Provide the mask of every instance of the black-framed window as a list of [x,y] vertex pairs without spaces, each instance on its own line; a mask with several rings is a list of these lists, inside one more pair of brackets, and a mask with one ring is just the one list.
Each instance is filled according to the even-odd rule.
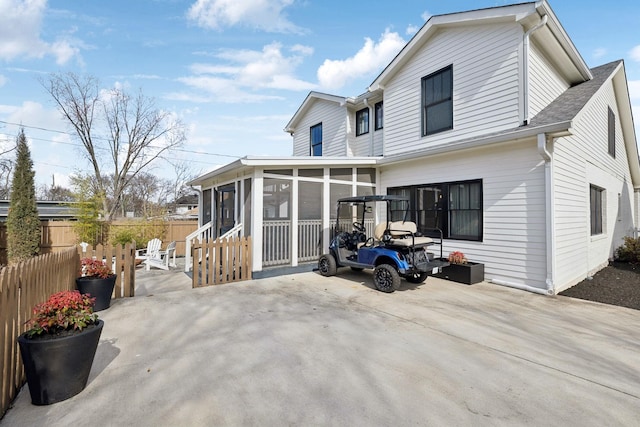
[[430,135],[453,128],[453,77],[452,64],[434,73],[422,78],[421,82],[422,102],[422,136]]
[[360,136],[369,132],[369,108],[364,108],[356,112],[356,136]]
[[[410,199],[409,211],[407,220],[415,221],[419,231],[429,236],[432,229],[437,228],[441,229],[445,238],[463,240],[482,241],[483,235],[483,201],[482,180],[467,181],[429,184],[402,187],[388,188],[388,194],[405,196]],[[392,220],[403,220],[404,206],[394,205],[391,212]]]
[[311,156],[322,156],[322,144],[323,136],[322,127],[322,123],[318,123],[320,124],[315,125],[310,128],[310,132]]
[[615,136],[616,118],[614,113],[612,109],[608,106],[608,152],[614,159],[616,155],[615,150],[616,139]]
[[603,234],[603,209],[604,193],[604,189],[593,185],[590,185],[590,232],[591,236]]
[[374,105],[374,117],[375,125],[374,129],[379,130],[383,128],[383,102],[381,101]]

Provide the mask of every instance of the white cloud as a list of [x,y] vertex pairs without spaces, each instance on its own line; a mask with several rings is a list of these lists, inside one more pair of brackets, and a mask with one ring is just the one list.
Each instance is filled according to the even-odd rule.
[[406,28],[405,32],[407,35],[412,36],[416,33],[417,33],[420,28],[421,27],[419,27],[415,25],[410,25]]
[[[290,90],[294,91],[309,90],[316,88],[314,84],[295,78],[295,71],[302,62],[305,56],[312,53],[314,49],[304,46],[296,45],[289,49],[288,54],[283,52],[282,46],[278,43],[273,43],[263,47],[262,51],[248,50],[223,50],[217,53],[216,57],[226,62],[222,64],[195,63],[189,68],[194,75],[178,79],[184,84],[198,90],[198,95],[173,93],[168,98],[182,100],[232,102],[258,102],[271,99],[282,99],[282,97],[259,93],[266,90]],[[203,91],[209,96],[202,96]]]
[[41,58],[47,55],[53,55],[58,65],[66,64],[72,57],[79,57],[79,49],[83,44],[65,35],[61,35],[52,44],[40,39],[42,21],[47,5],[47,0],[0,0],[0,41],[0,59],[11,60],[21,57],[30,57]]
[[326,60],[319,68],[317,72],[319,82],[322,87],[333,90],[341,88],[350,80],[362,77],[376,71],[380,70],[389,63],[402,48],[406,43],[396,32],[391,32],[387,29],[381,36],[377,44],[369,38],[365,39],[364,46],[353,56],[344,60]]
[[608,53],[607,49],[603,48],[596,48],[593,52],[592,54],[593,58],[598,59],[603,57]]
[[632,60],[639,62],[640,62],[640,45],[638,45],[631,49],[630,53],[629,51],[629,56],[630,56]]
[[224,28],[238,25],[245,26],[269,32],[286,33],[300,33],[305,32],[288,20],[284,10],[293,4],[295,0],[197,0],[188,10],[187,17],[201,27],[219,30]]
[[5,83],[6,85],[7,79],[7,78],[2,75],[0,75],[0,87],[2,87]]
[[632,100],[640,100],[640,80],[628,80],[628,86],[630,98]]
[[424,11],[421,15],[421,17],[425,22],[429,20],[432,16],[432,14],[427,11]]

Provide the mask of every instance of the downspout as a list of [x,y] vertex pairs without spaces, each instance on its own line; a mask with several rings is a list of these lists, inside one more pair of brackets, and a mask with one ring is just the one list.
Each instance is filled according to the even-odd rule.
[[369,157],[373,156],[373,130],[371,124],[372,120],[371,109],[367,98],[364,99],[364,104],[367,108],[369,112]]
[[545,201],[545,217],[546,231],[545,235],[546,247],[546,284],[547,294],[551,295],[555,294],[555,271],[554,267],[555,249],[555,229],[553,184],[552,155],[547,148],[547,139],[546,134],[542,133],[537,135],[537,144],[538,152],[544,161]]
[[523,43],[523,100],[524,104],[523,109],[523,119],[522,123],[525,127],[529,122],[529,67],[530,35],[534,32],[542,27],[546,24],[548,19],[547,15],[543,15],[540,22],[525,33]]

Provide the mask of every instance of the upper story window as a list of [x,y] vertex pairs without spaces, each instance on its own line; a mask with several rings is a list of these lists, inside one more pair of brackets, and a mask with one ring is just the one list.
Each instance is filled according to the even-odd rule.
[[322,131],[322,123],[318,123],[320,124],[315,125],[310,128],[310,132],[311,156],[322,156],[322,142],[323,138]]
[[615,136],[616,118],[614,113],[610,107],[608,109],[608,153],[615,159]]
[[421,84],[422,98],[422,136],[430,135],[453,128],[453,103],[452,99],[453,91],[453,83],[452,64],[450,66],[422,78]]
[[365,108],[356,112],[356,136],[360,136],[369,132],[369,108]]
[[383,102],[381,101],[377,103],[376,103],[374,107],[375,119],[375,130],[378,130],[383,128]]

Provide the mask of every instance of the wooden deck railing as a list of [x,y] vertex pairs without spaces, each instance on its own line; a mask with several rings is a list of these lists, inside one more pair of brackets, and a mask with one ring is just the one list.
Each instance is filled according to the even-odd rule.
[[218,239],[201,243],[194,244],[193,249],[194,254],[200,250],[203,258],[199,261],[197,256],[193,256],[193,270],[192,288],[249,280],[252,278],[251,260],[252,256],[251,249],[251,237],[241,237],[239,238]]

